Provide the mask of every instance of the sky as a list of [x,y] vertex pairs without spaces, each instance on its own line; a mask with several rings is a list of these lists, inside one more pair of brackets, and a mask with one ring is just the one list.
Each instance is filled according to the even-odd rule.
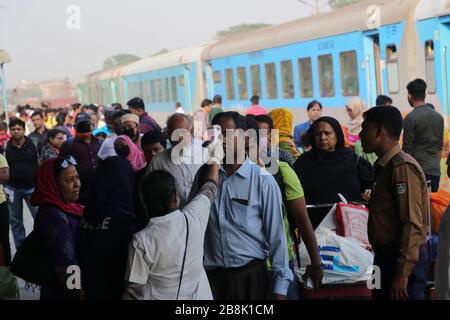
[[[297,19],[311,14],[313,8],[294,0],[0,0],[0,48],[5,50],[11,55],[12,63],[5,66],[5,77],[9,88],[15,87],[22,79],[36,82],[67,77],[74,82],[84,75],[101,69],[104,60],[112,55],[122,53],[131,53],[142,57],[147,56],[164,48],[171,50],[198,44],[212,39],[217,31],[244,23],[263,23],[276,24]],[[76,14],[66,12],[72,4],[79,8],[79,25],[77,25]],[[312,3],[316,0],[304,0]]]

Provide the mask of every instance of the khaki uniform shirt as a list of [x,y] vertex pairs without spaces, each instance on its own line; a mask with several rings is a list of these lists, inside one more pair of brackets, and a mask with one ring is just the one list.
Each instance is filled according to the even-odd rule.
[[408,277],[411,273],[419,258],[419,249],[426,239],[426,235],[428,216],[427,202],[428,192],[425,175],[419,164],[409,155],[401,151],[400,146],[396,146],[375,163],[376,181],[370,203],[370,209],[368,229],[370,242],[375,247],[390,244],[399,245],[399,255],[397,259],[397,268],[396,275],[400,277]]

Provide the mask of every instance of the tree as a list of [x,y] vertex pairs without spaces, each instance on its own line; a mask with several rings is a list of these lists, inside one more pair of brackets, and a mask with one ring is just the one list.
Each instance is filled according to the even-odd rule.
[[169,50],[165,48],[163,49],[162,49],[157,52],[150,55],[149,57],[152,57],[167,53],[169,52]]
[[237,34],[239,34],[243,33],[262,28],[272,26],[269,24],[261,23],[257,23],[255,24],[243,24],[231,27],[227,30],[218,31],[216,34],[217,39],[218,38],[222,38]]
[[334,9],[340,8],[356,3],[362,1],[360,0],[329,0],[329,5]]
[[140,57],[132,54],[128,54],[124,53],[126,54],[118,54],[110,57],[105,60],[103,64],[103,69],[108,69],[120,66],[126,65],[141,59]]

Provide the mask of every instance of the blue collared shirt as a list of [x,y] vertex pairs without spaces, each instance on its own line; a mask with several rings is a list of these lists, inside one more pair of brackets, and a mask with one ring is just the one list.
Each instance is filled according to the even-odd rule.
[[294,141],[297,146],[297,147],[301,147],[301,138],[302,134],[308,130],[311,126],[310,120],[306,122],[298,125],[294,128]]
[[219,174],[218,194],[214,203],[211,208],[210,217],[205,237],[205,253],[204,262],[206,270],[212,270],[216,268],[234,268],[241,267],[256,259],[264,260],[270,256],[271,268],[275,277],[274,293],[285,295],[293,275],[288,265],[288,258],[282,212],[282,197],[278,185],[272,176],[247,159],[244,164],[231,176],[227,176],[225,169],[221,167]]

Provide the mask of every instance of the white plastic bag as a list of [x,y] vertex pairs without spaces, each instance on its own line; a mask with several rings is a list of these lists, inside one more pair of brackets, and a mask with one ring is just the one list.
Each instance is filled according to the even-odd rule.
[[[374,256],[371,252],[365,249],[363,244],[356,239],[340,237],[334,232],[321,226],[315,231],[324,272],[323,284],[338,284],[336,283],[348,284],[370,280],[372,276]],[[302,277],[306,270],[306,266],[311,263],[309,256],[304,243],[302,243],[299,248],[300,260],[302,264],[300,268],[296,268],[295,272],[298,280],[303,283]]]

